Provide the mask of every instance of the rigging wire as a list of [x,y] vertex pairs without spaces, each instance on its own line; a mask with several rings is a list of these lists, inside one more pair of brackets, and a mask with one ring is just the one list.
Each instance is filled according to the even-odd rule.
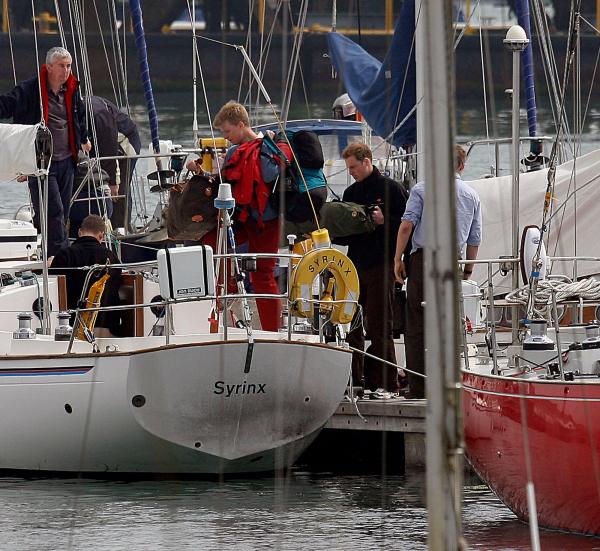
[[16,87],[18,83],[16,75],[16,69],[15,64],[13,47],[11,30],[10,17],[9,15],[10,9],[7,8],[5,13],[6,17],[7,26],[8,32],[9,45],[11,58],[12,66],[14,81]]
[[108,73],[112,88],[114,98],[117,99],[117,89],[115,85],[115,80],[113,77],[113,71],[109,60],[109,56],[100,19],[99,13],[97,7],[96,0],[92,0],[92,3],[96,17],[100,39],[103,49],[105,56]]

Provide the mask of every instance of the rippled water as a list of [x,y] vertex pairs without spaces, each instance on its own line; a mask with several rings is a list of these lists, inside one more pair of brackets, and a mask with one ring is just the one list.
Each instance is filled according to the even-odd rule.
[[[240,479],[222,482],[189,480],[183,481],[138,481],[128,482],[48,479],[30,480],[13,478],[0,480],[0,548],[14,550],[100,549],[104,550],[149,549],[254,550],[335,550],[359,548],[369,550],[426,550],[427,527],[424,503],[424,475],[419,473],[408,476],[318,476],[303,472],[296,472],[284,478]],[[465,489],[464,534],[470,548],[485,550],[524,550],[530,548],[528,526],[518,521],[484,486],[470,486]],[[600,549],[600,539],[541,531],[542,549]]]

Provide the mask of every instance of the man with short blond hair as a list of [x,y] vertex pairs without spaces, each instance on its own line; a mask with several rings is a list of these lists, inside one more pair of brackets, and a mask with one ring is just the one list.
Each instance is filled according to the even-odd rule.
[[[268,200],[275,182],[279,176],[279,164],[257,133],[251,128],[248,114],[244,106],[234,101],[229,101],[218,112],[214,121],[214,126],[219,128],[224,136],[233,146],[229,150],[222,166],[223,180],[232,184],[232,192],[237,204],[236,212],[233,217],[236,222],[235,237],[238,244],[248,243],[248,253],[276,253],[278,249],[280,228],[278,212]],[[250,273],[250,280],[254,293],[279,294],[279,288],[275,279],[276,258],[262,258],[257,261],[257,270]],[[256,299],[262,330],[276,331],[280,328],[281,314],[281,301],[276,299]],[[217,229],[202,238],[203,244],[209,245],[216,249],[217,239]],[[189,169],[197,172],[202,169],[194,160],[187,164]],[[245,205],[240,201],[241,196],[251,199]],[[235,292],[235,286],[231,286],[230,291]]]
[[[47,255],[52,256],[62,247],[68,245],[66,226],[68,220],[76,162],[79,150],[89,151],[91,147],[88,137],[85,115],[85,109],[79,93],[79,83],[71,72],[72,59],[70,53],[63,47],[54,47],[47,52],[46,62],[40,69],[39,75],[20,83],[9,93],[0,95],[0,119],[11,118],[15,124],[36,125],[43,118],[52,135],[53,150],[47,185],[48,189],[47,225],[48,231],[48,246]],[[39,233],[41,229],[40,220],[41,205],[37,178],[29,177],[29,189],[34,210],[34,223]]]
[[[379,172],[372,162],[372,152],[367,144],[355,142],[347,146],[342,154],[349,172],[355,182],[344,191],[343,200],[367,206],[376,228],[373,232],[355,235],[335,241],[348,246],[348,255],[357,268],[360,284],[359,310],[355,320],[366,319],[367,336],[371,343],[367,351],[371,354],[394,364],[396,360],[392,333],[393,327],[393,306],[394,292],[393,259],[395,239],[407,199],[407,193],[401,185]],[[355,353],[353,357],[353,378],[356,383],[372,391],[382,390],[392,392],[399,390],[396,367]],[[353,323],[354,328],[348,335],[348,344],[360,350],[364,350],[365,334],[362,324]],[[382,393],[372,393],[374,398]]]

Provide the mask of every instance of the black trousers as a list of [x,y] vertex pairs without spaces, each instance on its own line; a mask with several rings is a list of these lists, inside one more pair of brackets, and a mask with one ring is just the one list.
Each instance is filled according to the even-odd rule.
[[[425,374],[425,350],[424,327],[424,309],[422,305],[424,298],[424,257],[423,250],[420,249],[411,254],[407,285],[407,310],[405,332],[405,343],[406,367],[414,372]],[[411,398],[425,398],[425,378],[407,372]]]
[[[394,278],[391,266],[380,265],[367,269],[358,269],[360,288],[359,304],[361,305],[367,328],[367,337],[371,342],[367,352],[385,360],[396,363],[394,344],[392,335],[393,325],[393,308]],[[363,380],[366,389],[375,390],[379,388],[394,392],[398,389],[397,368],[354,352],[352,364],[353,380],[355,384],[361,384]],[[365,335],[361,324],[348,334],[347,342],[353,347],[364,351]],[[360,314],[358,310],[352,323],[357,323]]]

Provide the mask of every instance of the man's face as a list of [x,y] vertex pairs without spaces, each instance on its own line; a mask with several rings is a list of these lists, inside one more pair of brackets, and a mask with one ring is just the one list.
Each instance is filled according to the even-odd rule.
[[362,161],[358,161],[355,156],[351,156],[345,159],[346,166],[351,176],[358,182],[362,181],[370,175],[372,171],[372,164],[370,159],[366,158]]
[[234,125],[228,121],[224,121],[220,128],[224,138],[225,138],[234,145],[240,144],[243,140],[245,136],[245,129],[246,127],[243,122],[238,122],[240,123]]
[[59,85],[59,86],[65,83],[71,74],[71,66],[72,62],[71,58],[66,57],[64,58],[55,58],[53,62],[47,65],[48,73],[48,78],[51,84]]

